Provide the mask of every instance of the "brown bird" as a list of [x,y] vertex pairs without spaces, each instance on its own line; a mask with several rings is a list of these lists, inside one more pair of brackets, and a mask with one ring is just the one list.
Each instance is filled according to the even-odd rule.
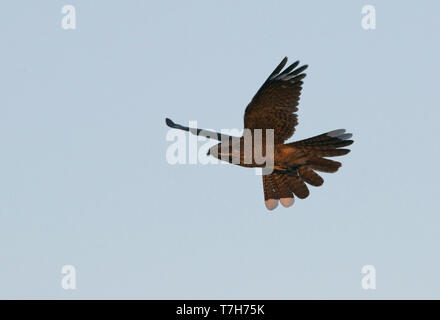
[[[315,186],[321,186],[325,180],[315,171],[334,173],[341,167],[341,163],[325,158],[345,155],[351,150],[343,148],[352,144],[352,134],[345,133],[345,129],[335,130],[306,139],[289,143],[285,143],[293,134],[298,123],[297,116],[298,106],[307,64],[298,68],[299,61],[295,62],[283,70],[287,62],[286,56],[263,84],[245,110],[244,119],[244,132],[249,134],[241,137],[234,137],[215,132],[194,128],[190,128],[176,124],[167,118],[166,123],[169,127],[188,131],[194,134],[222,141],[210,149],[208,155],[245,167],[264,167],[263,174],[263,184],[265,204],[268,210],[272,210],[276,208],[279,202],[287,208],[294,204],[294,195],[301,199],[308,197],[310,191],[305,183]],[[265,163],[257,162],[255,154],[258,150],[267,159]],[[252,157],[246,157],[246,150],[251,150]],[[258,133],[260,138],[259,142],[255,141]],[[270,132],[274,133],[271,140]],[[245,149],[249,144],[251,149]]]

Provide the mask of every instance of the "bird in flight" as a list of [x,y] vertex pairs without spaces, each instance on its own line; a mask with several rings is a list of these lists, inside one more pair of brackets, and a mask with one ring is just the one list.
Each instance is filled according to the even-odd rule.
[[[268,210],[274,210],[280,202],[285,208],[293,205],[295,196],[301,199],[309,197],[309,190],[307,184],[314,186],[321,186],[325,180],[315,171],[330,173],[334,173],[341,167],[341,163],[326,158],[345,155],[351,151],[345,148],[353,143],[352,134],[346,133],[345,129],[334,130],[303,140],[285,143],[294,134],[296,125],[298,124],[297,115],[299,101],[307,65],[299,66],[298,60],[283,70],[287,62],[286,56],[262,85],[246,108],[244,116],[244,129],[254,138],[254,142],[251,146],[253,153],[257,148],[268,157],[269,149],[272,150],[272,164],[268,171],[263,170],[263,186],[265,205]],[[250,161],[245,161],[245,134],[241,137],[234,137],[215,132],[182,126],[166,118],[166,124],[172,128],[188,131],[194,134],[222,141],[209,150],[208,155],[245,167],[263,167],[267,164],[258,163],[253,157]],[[272,129],[272,148],[267,147],[267,133]],[[257,131],[261,132],[261,145],[255,142]],[[238,161],[233,161],[234,155],[238,157]],[[238,143],[233,143],[233,139],[238,139]]]

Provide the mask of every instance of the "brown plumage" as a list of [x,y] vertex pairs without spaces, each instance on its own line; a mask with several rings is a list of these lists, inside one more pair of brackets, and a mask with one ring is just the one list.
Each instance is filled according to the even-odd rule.
[[258,91],[246,109],[244,119],[244,128],[255,129],[274,129],[276,149],[287,149],[289,154],[296,154],[296,161],[290,161],[291,166],[285,164],[274,173],[263,176],[263,182],[264,196],[268,209],[273,210],[277,205],[279,199],[292,198],[291,205],[295,196],[301,199],[308,197],[309,191],[306,183],[315,186],[321,186],[325,180],[313,170],[332,173],[340,169],[341,163],[323,158],[345,155],[351,150],[341,148],[352,145],[351,134],[346,134],[344,130],[337,130],[292,143],[282,144],[292,136],[298,123],[296,112],[298,108],[303,81],[306,75],[303,71],[308,67],[306,65],[298,68],[299,62],[297,61],[282,71],[287,62],[287,58],[284,58]]
[[[286,56],[270,75],[257,92],[245,110],[244,119],[244,128],[250,130],[252,137],[258,128],[260,129],[264,138],[266,129],[274,129],[274,163],[270,174],[263,174],[263,188],[266,207],[270,210],[276,209],[279,201],[285,207],[292,206],[295,196],[301,199],[307,198],[310,192],[307,184],[317,187],[322,185],[324,180],[316,171],[331,173],[335,172],[341,167],[341,163],[325,158],[345,155],[351,150],[343,148],[352,144],[351,135],[343,129],[335,130],[306,139],[289,143],[285,143],[293,134],[298,123],[297,114],[301,91],[307,65],[299,67],[299,61],[295,62],[283,70],[287,62]],[[255,162],[245,164],[243,148],[245,139],[241,137],[239,143],[241,149],[237,151],[231,142],[232,137],[213,132],[204,133],[199,129],[191,129],[174,123],[167,118],[167,124],[171,127],[188,131],[223,141],[211,148],[209,154],[232,163],[233,154],[239,154],[240,162],[235,164],[246,167],[263,167]],[[261,148],[265,149],[264,141]]]

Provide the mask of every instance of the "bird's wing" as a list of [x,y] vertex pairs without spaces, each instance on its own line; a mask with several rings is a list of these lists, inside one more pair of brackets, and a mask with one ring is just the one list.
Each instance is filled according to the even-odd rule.
[[286,56],[263,84],[245,110],[244,121],[244,127],[248,129],[274,129],[274,140],[275,144],[282,143],[293,135],[297,122],[297,116],[294,112],[298,111],[298,106],[303,83],[302,79],[307,75],[303,71],[307,68],[307,64],[298,68],[299,62],[298,60],[282,71],[287,62]]

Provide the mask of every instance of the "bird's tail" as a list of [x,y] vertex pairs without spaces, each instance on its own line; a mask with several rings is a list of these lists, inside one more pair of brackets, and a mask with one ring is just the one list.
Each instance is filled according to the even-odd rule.
[[350,140],[353,134],[345,133],[345,129],[339,129],[303,140],[287,144],[299,151],[299,154],[303,155],[304,160],[301,164],[293,166],[284,171],[275,171],[268,175],[263,175],[263,185],[265,202],[266,206],[270,211],[277,207],[279,202],[286,207],[290,207],[294,202],[294,196],[304,200],[309,194],[309,190],[306,183],[315,186],[321,186],[325,180],[314,171],[318,171],[332,173],[337,171],[341,166],[340,162],[324,158],[345,155],[351,151],[347,149],[342,148],[352,144],[354,140]]

